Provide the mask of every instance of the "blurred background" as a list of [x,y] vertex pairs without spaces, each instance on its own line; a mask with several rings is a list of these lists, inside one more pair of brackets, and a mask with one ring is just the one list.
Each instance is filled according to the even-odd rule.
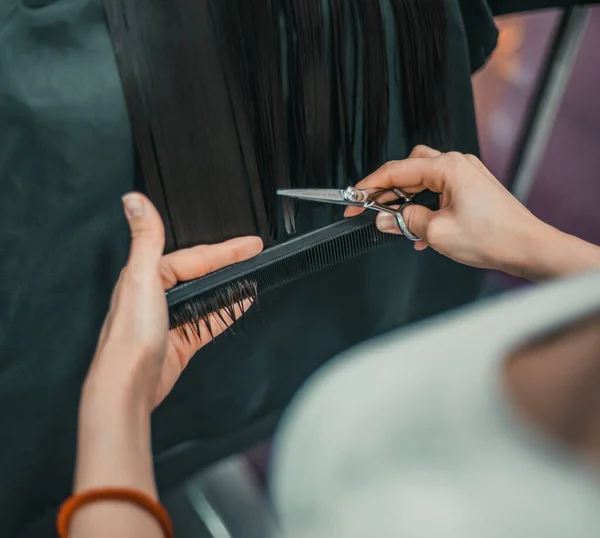
[[[539,160],[529,170],[529,181],[519,197],[537,216],[560,229],[600,245],[600,211],[596,208],[600,195],[600,94],[600,7],[594,8],[576,8],[570,19],[561,11],[547,11],[497,19],[500,32],[498,48],[484,68],[476,74],[473,81],[483,162],[511,191],[519,190],[519,174],[515,174],[529,119],[539,96],[540,81],[545,79],[549,57],[553,59],[552,66],[560,65],[555,77],[546,88],[554,86],[555,92],[545,103],[553,101],[538,143]],[[190,481],[186,489],[177,491],[165,501],[176,521],[176,530],[180,538],[231,537],[261,538],[273,531],[273,523],[264,489],[271,444],[267,442],[243,455],[231,458],[204,471]],[[527,284],[501,274],[490,274],[488,293],[496,293]],[[562,53],[556,54],[558,42],[562,42]]]
[[[600,36],[600,7],[574,8],[568,26],[563,10],[553,10],[503,17],[496,19],[500,32],[498,46],[484,68],[474,75],[473,83],[483,163],[508,187],[514,190],[514,169],[522,139],[552,52],[561,40],[563,49],[569,49],[572,54],[560,57],[564,64],[558,73],[559,87],[554,113],[545,131],[540,149],[539,165],[533,174],[531,183],[522,201],[541,219],[566,232],[571,233],[596,244],[600,244],[600,212],[597,202],[600,198]],[[487,293],[495,293],[530,284],[502,274],[491,274]],[[270,445],[266,443],[249,452],[249,460],[262,483]]]
[[[547,140],[542,146],[540,165],[534,175],[531,190],[524,201],[537,216],[562,230],[600,245],[600,212],[596,206],[600,196],[600,103],[599,99],[600,75],[598,51],[600,47],[600,7],[589,8],[578,29],[581,37],[563,75],[564,93],[557,103],[556,118],[546,134]],[[474,88],[480,134],[482,159],[494,174],[508,186],[511,180],[511,170],[539,79],[543,73],[545,62],[551,50],[562,15],[560,11],[547,11],[531,14],[498,18],[497,23],[500,30],[499,45],[487,65],[474,78]],[[522,285],[518,280],[495,275],[494,284],[504,289]]]

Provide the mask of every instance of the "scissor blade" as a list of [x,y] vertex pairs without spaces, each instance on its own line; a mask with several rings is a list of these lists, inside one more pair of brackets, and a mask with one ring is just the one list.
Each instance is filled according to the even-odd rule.
[[302,200],[328,203],[346,205],[363,205],[361,204],[348,201],[344,195],[345,190],[335,189],[285,189],[276,191],[278,195]]

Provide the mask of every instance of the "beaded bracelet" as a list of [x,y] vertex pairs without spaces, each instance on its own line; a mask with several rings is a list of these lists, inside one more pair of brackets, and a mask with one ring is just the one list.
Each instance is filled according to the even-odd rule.
[[133,504],[145,510],[155,518],[161,527],[166,538],[173,538],[174,535],[172,523],[168,514],[164,507],[158,502],[143,492],[134,489],[124,488],[107,487],[85,491],[72,496],[65,501],[61,507],[57,519],[57,528],[61,538],[68,538],[69,525],[73,516],[77,510],[86,505],[98,501],[121,501]]

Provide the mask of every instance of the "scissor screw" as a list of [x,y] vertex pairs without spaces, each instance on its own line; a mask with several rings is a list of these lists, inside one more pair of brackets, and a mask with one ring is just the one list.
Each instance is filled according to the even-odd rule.
[[344,197],[347,201],[354,202],[358,202],[361,198],[360,194],[356,189],[352,187],[348,187],[344,192]]

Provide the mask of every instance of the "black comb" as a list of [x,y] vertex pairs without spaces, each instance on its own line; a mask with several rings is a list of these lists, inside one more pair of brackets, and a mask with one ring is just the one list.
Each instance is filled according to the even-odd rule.
[[[359,216],[343,220],[269,248],[250,260],[219,270],[195,280],[179,284],[167,292],[170,328],[174,329],[189,324],[199,332],[199,320],[206,320],[209,315],[249,298],[254,299],[260,294],[266,292],[351,259],[383,246],[403,240],[403,236],[381,233],[375,226],[375,212],[367,211]],[[437,210],[438,200],[437,195],[434,200],[418,203]]]

